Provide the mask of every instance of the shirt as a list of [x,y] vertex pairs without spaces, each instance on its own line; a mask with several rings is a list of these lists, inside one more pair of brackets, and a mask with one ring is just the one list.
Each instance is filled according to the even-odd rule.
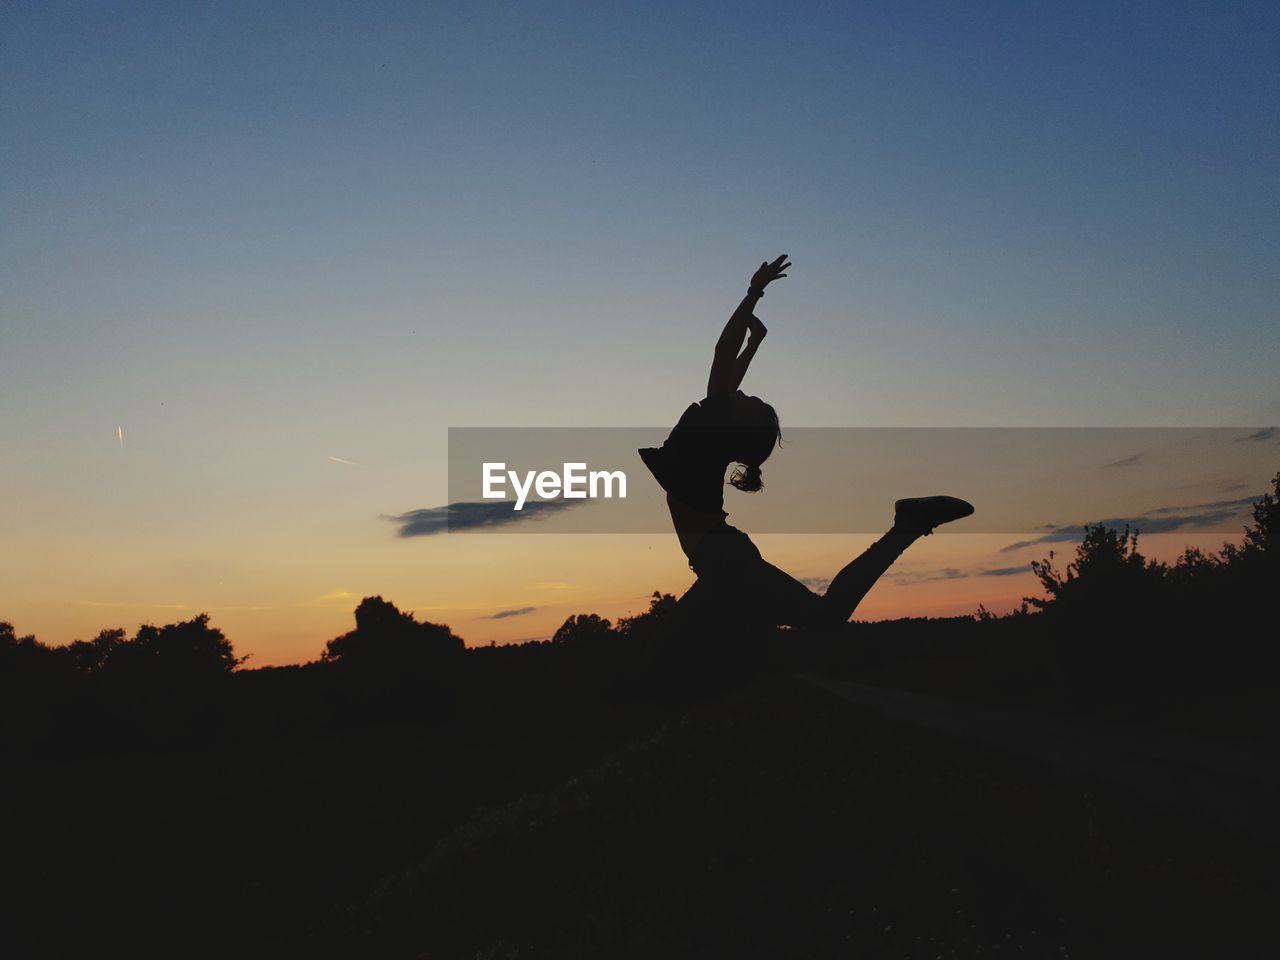
[[725,470],[732,457],[729,450],[733,433],[732,394],[720,393],[690,405],[684,412],[660,448],[643,448],[638,451],[645,464],[665,491],[692,508],[702,513],[727,517],[727,512],[723,510],[723,491]]

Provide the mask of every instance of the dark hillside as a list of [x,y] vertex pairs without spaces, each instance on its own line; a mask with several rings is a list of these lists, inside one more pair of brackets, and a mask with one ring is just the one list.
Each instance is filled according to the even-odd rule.
[[1060,956],[1217,955],[1226,948],[1253,943],[1275,885],[1265,866],[1269,853],[1231,844],[1191,823],[1155,818],[1088,782],[1049,782],[1032,766],[876,717],[796,680],[778,678],[753,685],[683,715],[559,787],[481,812],[448,835],[430,855],[393,875],[319,927],[273,946],[261,955],[323,957],[815,957]]

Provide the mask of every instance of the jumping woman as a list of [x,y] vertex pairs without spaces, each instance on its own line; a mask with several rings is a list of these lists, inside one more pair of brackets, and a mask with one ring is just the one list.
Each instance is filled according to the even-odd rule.
[[641,449],[639,454],[667,494],[667,502],[678,539],[698,579],[678,604],[685,611],[738,625],[830,627],[847,622],[866,593],[907,547],[939,525],[974,513],[973,505],[955,497],[937,496],[897,500],[893,525],[884,535],[838,573],[821,596],[766,560],[745,533],[728,524],[722,498],[728,465],[737,464],[728,482],[741,491],[754,492],[762,489],[761,467],[780,440],[779,420],[773,407],[758,397],[745,395],[739,388],[767,330],[753,312],[769,283],[785,277],[790,264],[784,255],[756,269],[745,296],[727,322],[716,345],[705,399],[688,407],[661,447]]

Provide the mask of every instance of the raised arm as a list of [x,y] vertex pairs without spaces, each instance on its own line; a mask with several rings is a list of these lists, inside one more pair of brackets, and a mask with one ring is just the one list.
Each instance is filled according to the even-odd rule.
[[[738,389],[754,355],[767,331],[763,324],[752,312],[769,283],[787,275],[783,271],[791,266],[784,254],[771,263],[763,262],[752,278],[747,293],[727,322],[716,345],[707,388],[707,396],[723,392],[732,392]],[[743,350],[743,342],[750,332],[750,338]]]

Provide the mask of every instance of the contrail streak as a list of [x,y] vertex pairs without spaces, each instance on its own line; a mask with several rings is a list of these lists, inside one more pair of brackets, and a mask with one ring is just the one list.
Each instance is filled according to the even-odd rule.
[[122,426],[118,425],[117,431],[118,435],[118,439],[120,447],[123,448],[123,431]]
[[358,465],[355,461],[333,456],[329,456],[328,459],[332,462],[348,465]]

